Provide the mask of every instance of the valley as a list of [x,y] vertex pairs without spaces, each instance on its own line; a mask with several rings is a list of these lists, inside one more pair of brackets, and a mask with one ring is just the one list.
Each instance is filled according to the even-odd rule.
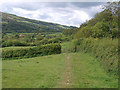
[[[68,26],[55,23],[31,19],[4,12],[0,12],[2,15],[2,38],[0,38],[1,46],[0,51],[1,49],[2,61],[2,78],[2,87],[5,88],[63,88],[118,88],[119,70],[118,66],[119,62],[119,42],[120,31],[118,30],[120,27],[120,21],[118,17],[119,10],[118,7],[118,2],[108,2],[103,6],[103,10],[100,12],[95,14],[91,19],[84,22],[78,27],[74,26]],[[80,21],[78,19],[75,23],[73,19],[73,24]],[[59,14],[63,17],[65,15]],[[82,12],[76,14],[81,14],[80,17]],[[76,15],[73,17],[72,18],[76,17]],[[68,20],[68,24],[70,25]]]

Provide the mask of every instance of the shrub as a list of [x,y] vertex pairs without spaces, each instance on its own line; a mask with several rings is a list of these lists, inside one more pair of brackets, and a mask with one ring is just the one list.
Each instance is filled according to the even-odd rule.
[[84,27],[77,31],[76,35],[75,33],[75,38],[82,38],[86,37],[87,38],[91,36],[92,34],[92,30],[90,26],[85,26],[87,27]]
[[36,45],[38,46],[44,44],[57,43],[59,43],[63,40],[60,38],[54,38],[46,39],[46,38],[38,42],[37,40]]
[[12,42],[10,41],[6,41],[8,42],[2,42],[2,47],[7,47],[12,46]]
[[26,48],[16,49],[12,49],[4,50],[3,48],[2,57],[4,59],[9,58],[13,58],[17,57],[21,58],[22,57],[34,57],[39,55],[43,56],[44,55],[59,54],[61,53],[61,45],[59,44],[49,44],[45,45],[41,45],[37,47],[31,48]]
[[2,47],[17,46],[28,46],[30,45],[25,42],[23,42],[15,40],[10,40],[12,41],[6,41],[2,43]]

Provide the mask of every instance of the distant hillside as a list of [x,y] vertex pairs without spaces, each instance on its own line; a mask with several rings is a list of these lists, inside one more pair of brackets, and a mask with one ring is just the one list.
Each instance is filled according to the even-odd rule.
[[2,13],[2,31],[5,33],[6,32],[10,33],[11,32],[23,33],[21,32],[26,33],[30,33],[35,32],[33,33],[38,32],[60,32],[64,30],[65,29],[67,29],[76,28],[72,26],[67,26],[58,24],[45,22],[37,20],[34,20],[18,16],[11,14],[1,12],[0,13]]

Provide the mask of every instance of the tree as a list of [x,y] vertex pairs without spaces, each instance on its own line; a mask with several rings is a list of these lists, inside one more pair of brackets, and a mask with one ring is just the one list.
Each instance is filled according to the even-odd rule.
[[105,4],[103,8],[105,10],[102,12],[106,13],[104,15],[106,21],[108,21],[109,25],[109,31],[111,34],[111,29],[112,23],[114,16],[118,17],[118,9],[119,11],[118,6],[118,2],[107,2],[106,6]]

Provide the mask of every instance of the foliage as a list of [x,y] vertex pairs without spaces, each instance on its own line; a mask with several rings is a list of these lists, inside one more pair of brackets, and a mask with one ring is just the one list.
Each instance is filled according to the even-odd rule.
[[89,38],[87,37],[100,38],[106,37],[113,38],[118,38],[119,34],[120,36],[120,31],[118,31],[118,3],[116,2],[109,2],[104,6],[104,10],[102,12],[98,13],[90,20],[84,23],[78,28],[78,32],[75,34],[75,38],[84,38],[82,37]]
[[34,57],[40,55],[47,55],[56,54],[60,54],[61,52],[61,48],[60,44],[49,44],[45,45],[42,45],[37,47],[29,48],[14,49],[3,49],[2,54],[2,58],[4,59],[8,58],[12,58],[19,57],[17,58],[28,57]]
[[35,42],[36,46],[38,46],[43,44],[46,45],[44,44],[57,43],[62,43],[70,40],[70,38],[69,37],[65,37],[59,38],[61,37],[54,37],[56,38],[51,38],[49,39],[45,38],[39,41],[37,41]]
[[101,38],[106,36],[110,33],[108,33],[109,31],[109,27],[107,23],[101,22],[96,23],[92,28],[92,31],[91,36],[95,38]]
[[12,40],[8,41],[2,42],[2,47],[17,46],[29,46],[29,44],[27,44],[27,43],[23,41],[23,42],[16,40],[14,40],[10,41]]
[[45,34],[41,33],[7,33],[3,35],[2,40],[2,47],[18,46],[38,46],[43,44],[58,43],[62,43],[68,41],[69,41],[73,38],[70,36],[66,36],[62,34],[58,33],[51,34],[43,33]]
[[75,38],[81,38],[86,37],[86,38],[91,36],[92,33],[91,28],[90,26],[86,26],[86,27],[81,28],[81,30],[80,30],[75,34]]
[[62,33],[65,35],[72,35],[76,33],[77,31],[76,27],[75,29],[68,29],[63,31]]

